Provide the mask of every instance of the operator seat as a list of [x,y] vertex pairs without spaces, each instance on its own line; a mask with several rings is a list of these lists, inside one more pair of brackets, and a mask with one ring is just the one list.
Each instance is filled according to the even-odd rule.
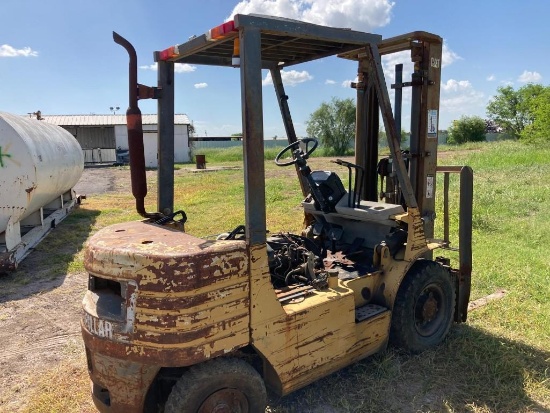
[[[279,166],[283,166],[296,165],[300,173],[306,180],[310,190],[309,200],[313,199],[313,205],[316,210],[325,213],[336,212],[335,207],[340,200],[347,193],[339,177],[334,172],[326,171],[311,171],[311,169],[307,164],[307,160],[313,151],[317,148],[318,142],[316,138],[305,138],[291,143],[279,152],[275,159],[275,163]],[[284,154],[292,149],[292,160],[288,161],[280,161]],[[313,142],[313,146],[308,149],[308,144]]]
[[[311,180],[308,180],[308,184],[317,186],[318,191],[322,196],[325,204],[328,209],[329,210],[324,212],[335,212],[335,207],[343,196],[347,193],[343,185],[341,180],[337,174],[331,171],[322,171],[312,171],[310,174]],[[310,188],[312,194],[317,192]],[[316,199],[317,203],[322,203],[322,201]]]

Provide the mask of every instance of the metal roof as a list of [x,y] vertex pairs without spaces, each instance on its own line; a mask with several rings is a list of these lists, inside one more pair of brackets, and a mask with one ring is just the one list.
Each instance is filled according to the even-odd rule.
[[[126,125],[126,114],[119,114],[97,115],[42,115],[43,121],[60,126],[103,126]],[[156,114],[142,114],[142,125],[155,125],[159,122]],[[175,114],[174,124],[181,125],[189,124],[191,123],[186,114]]]
[[[360,32],[344,28],[327,27],[284,18],[270,16],[237,14],[234,18],[233,30],[228,32],[221,38],[211,39],[205,34],[173,47],[173,53],[168,60],[184,63],[231,66],[234,47],[234,39],[239,36],[239,30],[248,27],[258,29],[261,34],[261,59],[265,68],[275,65],[282,67],[289,66],[329,56],[348,52],[370,43],[378,44],[382,37],[375,34]],[[157,61],[161,59],[160,52],[157,52],[155,57]]]

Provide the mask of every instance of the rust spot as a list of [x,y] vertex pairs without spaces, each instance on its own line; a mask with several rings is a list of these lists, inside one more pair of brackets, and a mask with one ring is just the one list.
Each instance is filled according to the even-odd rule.
[[324,339],[333,335],[333,332],[329,332],[325,334],[308,341],[303,342],[296,346],[296,348],[299,348],[303,347],[311,345],[310,344],[318,342],[319,343],[324,341]]
[[206,241],[182,232],[142,222],[136,222],[112,226],[101,230],[90,239],[85,254],[85,267],[94,276],[117,280],[121,284],[133,282],[137,287],[126,294],[126,307],[130,310],[127,320],[113,323],[113,340],[107,340],[90,333],[83,324],[84,340],[91,353],[109,354],[113,357],[169,367],[190,365],[224,354],[249,343],[249,307],[250,303],[247,253],[244,241]]

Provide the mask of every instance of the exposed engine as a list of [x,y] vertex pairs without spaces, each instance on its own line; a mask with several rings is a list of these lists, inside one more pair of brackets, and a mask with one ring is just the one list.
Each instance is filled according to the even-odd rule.
[[[267,243],[268,260],[270,272],[274,286],[280,288],[294,284],[303,284],[310,285],[318,289],[326,288],[327,284],[328,274],[324,267],[323,258],[326,257],[326,252],[311,239],[293,234],[287,233],[279,233],[266,239]],[[233,239],[244,239],[245,233],[245,227],[242,224],[230,232],[221,234],[216,239],[230,240]]]
[[307,284],[319,289],[327,287],[328,274],[324,267],[323,260],[323,255],[327,254],[316,244],[310,239],[296,235],[280,233],[267,239],[268,258],[270,271],[274,285],[278,287],[283,287],[298,283]]

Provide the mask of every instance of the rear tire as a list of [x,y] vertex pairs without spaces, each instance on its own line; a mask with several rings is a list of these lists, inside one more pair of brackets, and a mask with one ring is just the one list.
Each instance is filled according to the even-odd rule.
[[192,367],[182,375],[173,388],[167,400],[165,407],[165,413],[212,413],[216,412],[231,413],[257,413],[265,411],[267,400],[265,385],[259,373],[248,363],[239,359],[219,358]]
[[444,340],[452,324],[455,304],[455,295],[454,286],[449,272],[435,261],[421,260],[416,262],[407,274],[398,291],[396,299],[394,304],[390,334],[390,343],[411,353],[418,353],[438,345]]

